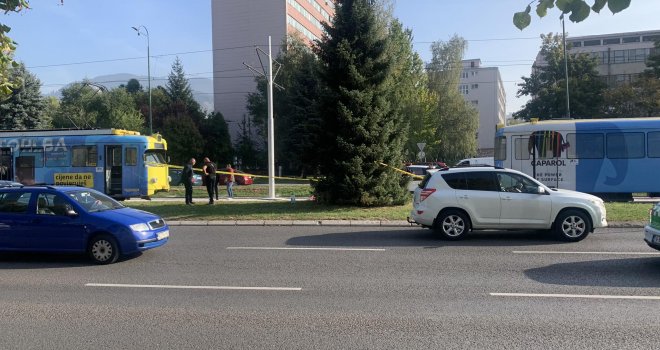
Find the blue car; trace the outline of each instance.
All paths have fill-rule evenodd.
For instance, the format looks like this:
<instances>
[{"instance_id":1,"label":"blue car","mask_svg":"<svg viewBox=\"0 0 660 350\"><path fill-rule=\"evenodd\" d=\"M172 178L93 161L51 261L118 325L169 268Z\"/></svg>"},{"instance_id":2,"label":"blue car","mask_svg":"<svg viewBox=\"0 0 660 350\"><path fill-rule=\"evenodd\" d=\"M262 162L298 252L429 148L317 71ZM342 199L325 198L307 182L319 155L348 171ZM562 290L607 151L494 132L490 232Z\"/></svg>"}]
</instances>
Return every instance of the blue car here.
<instances>
[{"instance_id":1,"label":"blue car","mask_svg":"<svg viewBox=\"0 0 660 350\"><path fill-rule=\"evenodd\" d=\"M0 251L63 252L86 252L95 263L108 264L116 262L121 255L128 255L167 244L169 237L169 228L163 219L154 214L126 207L108 196L95 190L81 187L39 186L0 188Z\"/></svg>"}]
</instances>

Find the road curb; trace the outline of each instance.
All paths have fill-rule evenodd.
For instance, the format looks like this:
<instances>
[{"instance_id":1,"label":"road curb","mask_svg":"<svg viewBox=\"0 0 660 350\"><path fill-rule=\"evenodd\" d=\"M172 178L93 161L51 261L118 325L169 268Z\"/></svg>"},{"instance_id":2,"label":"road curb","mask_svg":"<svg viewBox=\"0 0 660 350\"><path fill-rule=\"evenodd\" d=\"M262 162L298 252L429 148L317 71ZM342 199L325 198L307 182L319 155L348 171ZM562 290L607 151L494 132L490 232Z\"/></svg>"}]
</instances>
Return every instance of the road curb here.
<instances>
[{"instance_id":1,"label":"road curb","mask_svg":"<svg viewBox=\"0 0 660 350\"><path fill-rule=\"evenodd\" d=\"M167 221L169 226L320 226L335 227L339 226L350 227L419 227L412 225L406 221L388 220L211 220L207 221L201 220L174 220ZM644 222L614 222L609 224L608 228L637 228L641 229L647 224Z\"/></svg>"}]
</instances>

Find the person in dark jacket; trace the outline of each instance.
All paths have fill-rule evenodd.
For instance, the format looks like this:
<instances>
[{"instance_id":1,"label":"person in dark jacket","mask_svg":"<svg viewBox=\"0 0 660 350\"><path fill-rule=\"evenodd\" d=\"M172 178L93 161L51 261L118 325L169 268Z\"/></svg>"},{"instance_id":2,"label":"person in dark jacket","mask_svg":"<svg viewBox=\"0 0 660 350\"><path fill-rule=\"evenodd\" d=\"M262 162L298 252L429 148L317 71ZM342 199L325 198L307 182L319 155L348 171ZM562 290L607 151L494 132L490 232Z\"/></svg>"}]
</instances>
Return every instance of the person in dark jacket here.
<instances>
[{"instance_id":1,"label":"person in dark jacket","mask_svg":"<svg viewBox=\"0 0 660 350\"><path fill-rule=\"evenodd\" d=\"M181 177L181 181L185 188L185 204L190 205L194 204L192 197L192 190L193 178L194 174L193 167L197 161L193 158L191 158L188 163L184 166Z\"/></svg>"},{"instance_id":2,"label":"person in dark jacket","mask_svg":"<svg viewBox=\"0 0 660 350\"><path fill-rule=\"evenodd\" d=\"M203 170L205 178L205 182L207 190L209 197L209 205L214 204L214 195L217 196L216 177L217 166L207 157L205 157L204 160L205 165L203 166Z\"/></svg>"}]
</instances>

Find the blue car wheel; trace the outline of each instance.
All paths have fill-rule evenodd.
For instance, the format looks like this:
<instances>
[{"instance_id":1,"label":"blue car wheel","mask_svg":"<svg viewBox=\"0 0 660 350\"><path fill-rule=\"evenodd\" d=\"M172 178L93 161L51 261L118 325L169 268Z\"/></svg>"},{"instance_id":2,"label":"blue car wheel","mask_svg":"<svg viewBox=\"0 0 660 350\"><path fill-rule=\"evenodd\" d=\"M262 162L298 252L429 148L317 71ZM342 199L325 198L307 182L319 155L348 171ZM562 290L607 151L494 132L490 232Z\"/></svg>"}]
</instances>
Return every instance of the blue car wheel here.
<instances>
[{"instance_id":1,"label":"blue car wheel","mask_svg":"<svg viewBox=\"0 0 660 350\"><path fill-rule=\"evenodd\" d=\"M117 261L119 256L119 251L118 246L115 239L110 236L106 235L97 235L90 240L88 247L88 253L90 257L95 263L100 264L109 264L113 263Z\"/></svg>"}]
</instances>

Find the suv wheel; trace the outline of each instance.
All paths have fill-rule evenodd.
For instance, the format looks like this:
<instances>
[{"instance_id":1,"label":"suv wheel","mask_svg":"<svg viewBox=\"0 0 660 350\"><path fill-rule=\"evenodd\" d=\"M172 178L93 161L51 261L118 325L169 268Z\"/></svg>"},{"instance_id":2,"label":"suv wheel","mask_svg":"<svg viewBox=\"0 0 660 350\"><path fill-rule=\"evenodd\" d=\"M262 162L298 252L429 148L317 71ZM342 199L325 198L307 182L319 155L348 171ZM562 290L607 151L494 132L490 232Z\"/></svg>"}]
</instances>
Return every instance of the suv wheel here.
<instances>
[{"instance_id":1,"label":"suv wheel","mask_svg":"<svg viewBox=\"0 0 660 350\"><path fill-rule=\"evenodd\" d=\"M89 243L88 248L88 253L90 257L95 263L100 264L110 264L115 262L118 260L119 254L118 246L114 238L110 236L106 235L98 235L93 238Z\"/></svg>"},{"instance_id":2,"label":"suv wheel","mask_svg":"<svg viewBox=\"0 0 660 350\"><path fill-rule=\"evenodd\" d=\"M463 212L456 210L450 210L442 213L436 218L435 231L442 235L445 238L451 240L458 240L464 238L470 230L470 223L466 216Z\"/></svg>"},{"instance_id":3,"label":"suv wheel","mask_svg":"<svg viewBox=\"0 0 660 350\"><path fill-rule=\"evenodd\" d=\"M591 230L591 225L589 220L583 212L575 210L568 210L559 214L555 222L555 232L560 239L570 242L577 242L587 237Z\"/></svg>"}]
</instances>

